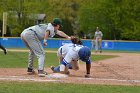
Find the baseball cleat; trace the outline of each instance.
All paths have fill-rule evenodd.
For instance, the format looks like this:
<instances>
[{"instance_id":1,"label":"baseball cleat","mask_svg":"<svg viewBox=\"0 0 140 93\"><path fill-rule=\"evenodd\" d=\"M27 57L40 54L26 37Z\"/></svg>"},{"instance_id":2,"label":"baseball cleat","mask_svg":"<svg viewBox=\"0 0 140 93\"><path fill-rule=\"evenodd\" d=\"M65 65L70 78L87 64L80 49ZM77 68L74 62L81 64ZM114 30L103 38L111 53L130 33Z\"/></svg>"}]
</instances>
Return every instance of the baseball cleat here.
<instances>
[{"instance_id":1,"label":"baseball cleat","mask_svg":"<svg viewBox=\"0 0 140 93\"><path fill-rule=\"evenodd\" d=\"M90 78L91 77L90 74L86 74L85 77L86 78Z\"/></svg>"},{"instance_id":2,"label":"baseball cleat","mask_svg":"<svg viewBox=\"0 0 140 93\"><path fill-rule=\"evenodd\" d=\"M51 69L54 73L55 72L54 69L56 67L52 66L51 65Z\"/></svg>"},{"instance_id":3,"label":"baseball cleat","mask_svg":"<svg viewBox=\"0 0 140 93\"><path fill-rule=\"evenodd\" d=\"M44 76L48 75L47 72L46 72L42 70L38 70L38 76L41 77L46 77Z\"/></svg>"},{"instance_id":4,"label":"baseball cleat","mask_svg":"<svg viewBox=\"0 0 140 93\"><path fill-rule=\"evenodd\" d=\"M29 68L27 70L27 74L30 75L36 74L35 73L35 71L33 69Z\"/></svg>"}]
</instances>

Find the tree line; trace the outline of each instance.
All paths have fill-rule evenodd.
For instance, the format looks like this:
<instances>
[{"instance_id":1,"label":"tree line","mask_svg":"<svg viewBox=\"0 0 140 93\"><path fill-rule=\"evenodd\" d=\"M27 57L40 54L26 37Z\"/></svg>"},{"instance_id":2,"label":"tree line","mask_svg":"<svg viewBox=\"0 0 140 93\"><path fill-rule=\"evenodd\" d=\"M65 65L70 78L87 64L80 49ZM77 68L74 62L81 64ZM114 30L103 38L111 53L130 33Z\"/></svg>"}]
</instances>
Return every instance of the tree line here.
<instances>
[{"instance_id":1,"label":"tree line","mask_svg":"<svg viewBox=\"0 0 140 93\"><path fill-rule=\"evenodd\" d=\"M63 22L63 26L62 30L69 35L76 35L82 38L86 35L87 36L90 34L91 37L88 38L93 38L95 31L96 27L98 26L103 33L104 34L103 39L110 40L140 40L140 4L140 0L1 0L0 5L0 30L2 30L3 11L8 13L7 32L6 36L19 36L23 29L24 29L30 26L37 24L35 14L46 14L46 18L42 21L40 22L45 23L50 22L54 19L53 18L57 17L61 18Z\"/></svg>"}]
</instances>

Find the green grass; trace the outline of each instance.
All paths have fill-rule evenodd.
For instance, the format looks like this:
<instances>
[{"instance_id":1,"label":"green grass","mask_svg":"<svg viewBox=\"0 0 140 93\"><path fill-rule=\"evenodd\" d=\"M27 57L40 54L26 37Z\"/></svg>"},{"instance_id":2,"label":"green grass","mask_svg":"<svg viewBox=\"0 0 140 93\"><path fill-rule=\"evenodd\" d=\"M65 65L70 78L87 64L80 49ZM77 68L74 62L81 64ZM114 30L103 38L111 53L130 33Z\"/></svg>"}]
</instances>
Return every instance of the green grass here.
<instances>
[{"instance_id":1,"label":"green grass","mask_svg":"<svg viewBox=\"0 0 140 93\"><path fill-rule=\"evenodd\" d=\"M7 55L4 55L3 52L0 52L0 67L3 68L26 68L28 63L28 52L11 52L9 51ZM47 52L45 56L46 56L45 59L46 57L45 62L45 66L48 66L46 67L53 65L55 66L59 64L58 60L57 55L56 53L51 53ZM91 55L91 60L92 62L95 61L106 59L115 57L117 56L109 55ZM35 66L36 68L38 63L37 58L35 58L34 64L34 68ZM82 61L81 63L83 63Z\"/></svg>"},{"instance_id":2,"label":"green grass","mask_svg":"<svg viewBox=\"0 0 140 93\"><path fill-rule=\"evenodd\" d=\"M85 84L74 84L58 83L40 82L24 82L6 81L0 81L0 93L140 93L140 87L136 86L119 86L103 85ZM28 52L11 52L9 51L7 55L4 55L2 51L0 53L0 67L3 68L26 68L27 66L28 56ZM45 66L58 65L58 59L56 55L56 53L46 53L46 59ZM112 58L116 57L118 56L106 55L92 55L91 58L92 61L97 62L97 61ZM37 57L35 60L35 67L37 67Z\"/></svg>"},{"instance_id":3,"label":"green grass","mask_svg":"<svg viewBox=\"0 0 140 93\"><path fill-rule=\"evenodd\" d=\"M83 84L74 84L58 83L50 83L46 82L48 83L42 82L43 83L35 82L7 82L1 81L0 84L0 93L140 93L140 87L136 86L135 87L133 86L117 86L103 85L99 85Z\"/></svg>"},{"instance_id":4,"label":"green grass","mask_svg":"<svg viewBox=\"0 0 140 93\"><path fill-rule=\"evenodd\" d=\"M103 53L106 52L119 53L140 53L140 51L135 51L123 50L103 50ZM52 50L57 51L59 49L55 48L51 49L53 48L48 48L45 50ZM95 52L95 50L93 49L91 49L91 52Z\"/></svg>"},{"instance_id":5,"label":"green grass","mask_svg":"<svg viewBox=\"0 0 140 93\"><path fill-rule=\"evenodd\" d=\"M107 52L118 53L140 53L140 51L135 51L123 50L103 50L103 52ZM45 50L50 50L57 51L59 49L57 48L45 48ZM27 50L27 48L26 48L19 48L18 49ZM91 52L95 52L95 50L93 49L91 49ZM11 49L17 49L17 48L8 48Z\"/></svg>"}]
</instances>

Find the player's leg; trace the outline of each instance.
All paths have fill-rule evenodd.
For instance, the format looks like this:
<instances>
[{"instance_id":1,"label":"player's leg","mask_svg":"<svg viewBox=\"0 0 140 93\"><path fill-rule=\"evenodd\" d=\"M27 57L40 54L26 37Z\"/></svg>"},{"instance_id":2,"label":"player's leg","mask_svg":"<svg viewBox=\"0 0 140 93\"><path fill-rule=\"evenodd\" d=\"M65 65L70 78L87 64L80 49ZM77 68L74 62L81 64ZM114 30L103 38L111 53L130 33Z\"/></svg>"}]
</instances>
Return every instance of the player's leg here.
<instances>
[{"instance_id":1,"label":"player's leg","mask_svg":"<svg viewBox=\"0 0 140 93\"><path fill-rule=\"evenodd\" d=\"M21 38L22 40L26 46L30 51L29 50L28 61L28 65L27 74L34 74L35 72L33 69L33 65L35 54L34 53L24 38L25 38L27 37L23 35L25 34L21 34Z\"/></svg>"},{"instance_id":2,"label":"player's leg","mask_svg":"<svg viewBox=\"0 0 140 93\"><path fill-rule=\"evenodd\" d=\"M79 61L77 60L73 60L68 64L66 65L65 69L62 73L66 74L70 74L69 69L78 70L79 70ZM60 67L59 68L60 70Z\"/></svg>"},{"instance_id":3,"label":"player's leg","mask_svg":"<svg viewBox=\"0 0 140 93\"><path fill-rule=\"evenodd\" d=\"M5 55L7 54L7 52L6 48L4 48L0 43L0 48L3 50Z\"/></svg>"},{"instance_id":4,"label":"player's leg","mask_svg":"<svg viewBox=\"0 0 140 93\"><path fill-rule=\"evenodd\" d=\"M65 66L63 71L62 72L60 68L61 64L60 65L55 67L53 66L51 66L52 71L55 73L61 73L66 74L70 74L69 69L78 70L79 70L79 61L77 60L72 60L72 62L71 62Z\"/></svg>"},{"instance_id":5,"label":"player's leg","mask_svg":"<svg viewBox=\"0 0 140 93\"><path fill-rule=\"evenodd\" d=\"M34 53L37 57L38 59L38 72L39 76L43 76L47 73L44 73L44 68L45 54L44 50L41 44L41 43L38 38L34 32L30 32L30 34L27 34L26 37L26 41L28 44L30 48Z\"/></svg>"},{"instance_id":6,"label":"player's leg","mask_svg":"<svg viewBox=\"0 0 140 93\"><path fill-rule=\"evenodd\" d=\"M34 59L35 55L33 51L31 49L28 56L28 71L29 73L31 69L33 73L34 72L33 69L34 69L33 66Z\"/></svg>"},{"instance_id":7,"label":"player's leg","mask_svg":"<svg viewBox=\"0 0 140 93\"><path fill-rule=\"evenodd\" d=\"M98 50L98 40L96 38L95 43L95 52L99 51Z\"/></svg>"},{"instance_id":8,"label":"player's leg","mask_svg":"<svg viewBox=\"0 0 140 93\"><path fill-rule=\"evenodd\" d=\"M100 49L100 41L98 39L98 52Z\"/></svg>"},{"instance_id":9,"label":"player's leg","mask_svg":"<svg viewBox=\"0 0 140 93\"><path fill-rule=\"evenodd\" d=\"M45 57L45 53L40 41L39 41L37 37L35 36L33 40L32 45L29 47L31 47L33 52L34 52L38 59L38 72L39 76L43 76L48 73L44 72L44 65Z\"/></svg>"},{"instance_id":10,"label":"player's leg","mask_svg":"<svg viewBox=\"0 0 140 93\"><path fill-rule=\"evenodd\" d=\"M99 48L101 54L102 52L102 39L99 43Z\"/></svg>"},{"instance_id":11,"label":"player's leg","mask_svg":"<svg viewBox=\"0 0 140 93\"><path fill-rule=\"evenodd\" d=\"M69 68L67 64L64 68L64 71L61 71L60 68L61 65L58 66L54 67L51 67L52 71L55 73L56 73L69 74L70 74L69 69L68 71Z\"/></svg>"},{"instance_id":12,"label":"player's leg","mask_svg":"<svg viewBox=\"0 0 140 93\"><path fill-rule=\"evenodd\" d=\"M63 73L63 74L69 74L68 68L69 69L69 65L64 66L64 70L63 71L60 70L61 62L60 65L55 67L55 66L51 66L51 69L54 73ZM63 59L63 57L60 57L60 60L62 58ZM61 61L62 62L62 61Z\"/></svg>"}]
</instances>

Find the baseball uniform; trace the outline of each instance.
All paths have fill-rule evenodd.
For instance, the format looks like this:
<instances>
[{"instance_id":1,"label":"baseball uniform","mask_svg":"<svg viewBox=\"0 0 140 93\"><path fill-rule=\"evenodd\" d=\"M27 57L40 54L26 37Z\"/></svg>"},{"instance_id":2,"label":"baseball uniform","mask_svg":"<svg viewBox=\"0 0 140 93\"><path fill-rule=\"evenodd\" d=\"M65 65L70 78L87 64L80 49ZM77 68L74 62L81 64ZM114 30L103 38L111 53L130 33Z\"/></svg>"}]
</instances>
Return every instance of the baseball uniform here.
<instances>
[{"instance_id":1,"label":"baseball uniform","mask_svg":"<svg viewBox=\"0 0 140 93\"><path fill-rule=\"evenodd\" d=\"M79 65L77 60L81 59L82 61L86 62L86 64L90 64L90 57L89 59L90 55L90 50L88 49L87 51L88 53L85 52L86 50L83 52L81 53L84 54L86 55L82 56L81 55L81 54L79 56L79 52L83 47L85 50L85 46L81 45L76 45L76 44L72 47L66 47L69 49L65 49L69 51L63 53L66 55L62 55L64 58L60 65L60 66L55 67L53 70L54 72L58 72L63 71L67 72L66 67L64 66L68 66L69 69L69 66L67 65L71 64L72 68L72 69L77 70L79 69ZM62 48L62 51L64 46L65 48L65 45L61 47L60 48L58 51L58 53L61 48ZM82 60L83 58L84 60ZM74 60L76 61L73 61Z\"/></svg>"},{"instance_id":2,"label":"baseball uniform","mask_svg":"<svg viewBox=\"0 0 140 93\"><path fill-rule=\"evenodd\" d=\"M97 51L98 50L102 51L102 37L103 35L101 31L96 31L95 34L94 38L95 36L95 50Z\"/></svg>"},{"instance_id":3,"label":"baseball uniform","mask_svg":"<svg viewBox=\"0 0 140 93\"><path fill-rule=\"evenodd\" d=\"M29 68L33 69L33 59L35 55L38 57L38 70L43 70L44 68L45 53L40 41L44 39L45 33L45 31L50 31L49 37L53 37L55 34L54 28L52 24L50 23L46 24L41 24L30 27L24 30L21 34L21 38L29 49L30 49L29 55L28 66Z\"/></svg>"}]
</instances>

